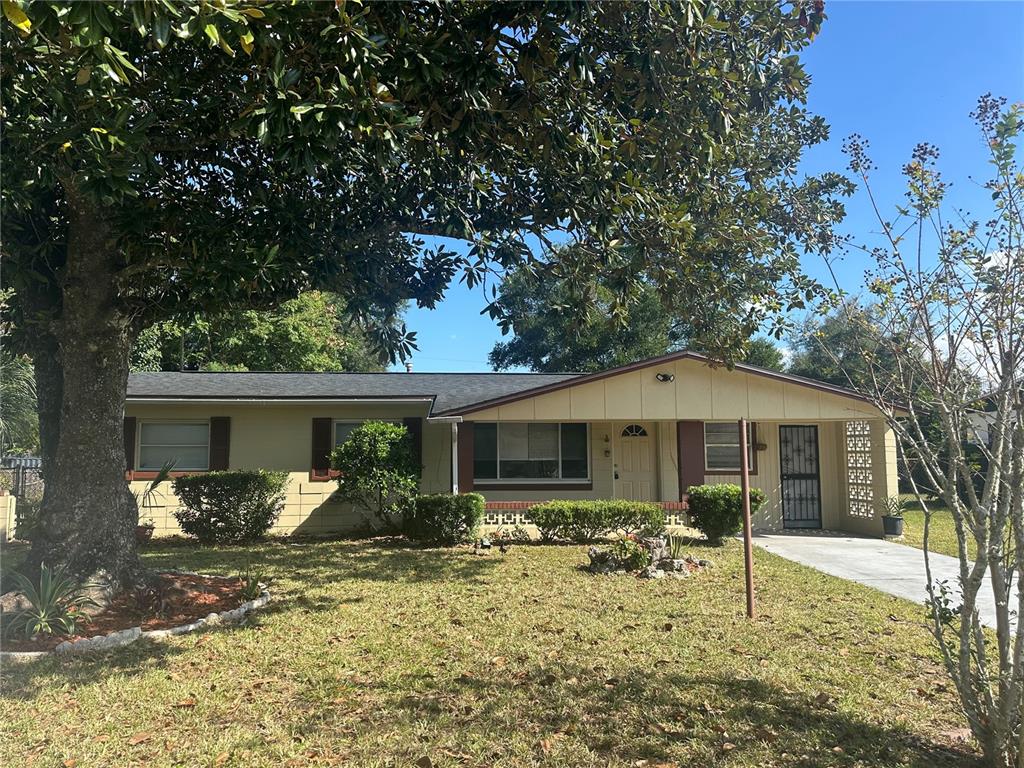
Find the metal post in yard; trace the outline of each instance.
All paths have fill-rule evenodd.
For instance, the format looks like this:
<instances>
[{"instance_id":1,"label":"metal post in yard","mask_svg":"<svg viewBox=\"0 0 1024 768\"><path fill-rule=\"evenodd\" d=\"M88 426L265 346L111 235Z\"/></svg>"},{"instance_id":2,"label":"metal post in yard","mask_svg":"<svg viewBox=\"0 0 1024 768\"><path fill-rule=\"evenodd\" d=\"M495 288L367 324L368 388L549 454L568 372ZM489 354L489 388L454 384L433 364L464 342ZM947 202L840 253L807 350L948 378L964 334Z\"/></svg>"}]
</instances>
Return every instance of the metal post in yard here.
<instances>
[{"instance_id":1,"label":"metal post in yard","mask_svg":"<svg viewBox=\"0 0 1024 768\"><path fill-rule=\"evenodd\" d=\"M755 608L753 574L752 535L752 527L750 501L749 456L747 425L747 420L740 418L739 423L739 435L741 459L741 485L743 512L743 533L744 555L746 587L746 607L747 617L753 619L755 615Z\"/></svg>"}]
</instances>

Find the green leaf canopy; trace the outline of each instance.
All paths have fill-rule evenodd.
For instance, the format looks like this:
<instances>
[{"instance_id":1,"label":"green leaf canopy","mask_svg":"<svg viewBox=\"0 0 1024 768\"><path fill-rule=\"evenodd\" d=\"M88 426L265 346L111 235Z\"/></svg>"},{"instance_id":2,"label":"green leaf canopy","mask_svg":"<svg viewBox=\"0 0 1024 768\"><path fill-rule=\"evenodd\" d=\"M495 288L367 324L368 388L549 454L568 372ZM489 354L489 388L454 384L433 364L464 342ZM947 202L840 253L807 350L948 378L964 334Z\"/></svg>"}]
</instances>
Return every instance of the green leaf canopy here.
<instances>
[{"instance_id":1,"label":"green leaf canopy","mask_svg":"<svg viewBox=\"0 0 1024 768\"><path fill-rule=\"evenodd\" d=\"M634 258L620 260L616 246L628 242L665 294L684 297L716 280L723 303L734 293L765 293L768 309L799 299L807 285L793 277L798 246L827 247L840 181L827 177L810 186L787 181L805 145L822 139L826 127L800 108L809 81L796 58L821 23L821 6L693 2L679 3L350 3L62 2L4 3L10 25L3 37L4 281L18 290L16 325L59 335L63 272L69 240L68 198L85 205L117 255L110 269L118 294L111 311L136 328L176 315L245 304L274 303L312 287L337 291L355 315L386 317L406 301L433 307L453 278L476 284L490 271L531 259L530 247L560 234L581 245L564 271L585 282L601 272L634 269ZM384 346L395 353L409 350L401 327L385 321ZM468 254L453 251L443 237L469 242ZM774 290L781 281L795 282L781 301Z\"/></svg>"}]
</instances>

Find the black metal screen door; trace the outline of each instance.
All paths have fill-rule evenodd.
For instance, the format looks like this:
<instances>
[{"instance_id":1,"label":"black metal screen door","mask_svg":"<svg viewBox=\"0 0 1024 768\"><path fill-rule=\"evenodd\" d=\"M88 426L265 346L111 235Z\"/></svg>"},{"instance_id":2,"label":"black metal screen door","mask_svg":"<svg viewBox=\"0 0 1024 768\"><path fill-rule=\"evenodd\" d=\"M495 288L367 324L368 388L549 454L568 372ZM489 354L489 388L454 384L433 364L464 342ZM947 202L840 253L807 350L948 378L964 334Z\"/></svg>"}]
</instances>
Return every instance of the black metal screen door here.
<instances>
[{"instance_id":1,"label":"black metal screen door","mask_svg":"<svg viewBox=\"0 0 1024 768\"><path fill-rule=\"evenodd\" d=\"M780 453L783 520L784 528L821 528L821 501L817 426L796 426L782 425L780 429Z\"/></svg>"}]
</instances>

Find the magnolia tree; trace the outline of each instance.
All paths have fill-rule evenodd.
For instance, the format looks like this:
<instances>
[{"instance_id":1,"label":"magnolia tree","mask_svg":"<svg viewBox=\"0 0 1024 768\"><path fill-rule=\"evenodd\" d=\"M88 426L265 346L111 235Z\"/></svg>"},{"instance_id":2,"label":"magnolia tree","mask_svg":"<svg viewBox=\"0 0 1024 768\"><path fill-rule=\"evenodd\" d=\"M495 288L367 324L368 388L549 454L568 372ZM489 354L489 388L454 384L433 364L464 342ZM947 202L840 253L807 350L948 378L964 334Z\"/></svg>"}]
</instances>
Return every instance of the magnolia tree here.
<instances>
[{"instance_id":1,"label":"magnolia tree","mask_svg":"<svg viewBox=\"0 0 1024 768\"><path fill-rule=\"evenodd\" d=\"M31 354L35 366L46 489L29 563L64 567L85 581L121 587L145 576L135 552L136 505L126 485L122 419L131 349L140 332L158 322L255 306L272 307L313 288L334 292L355 318L377 318L382 349L394 355L409 350L411 339L396 318L407 302L433 308L454 279L478 286L492 274L532 260L538 243L572 241L574 258L559 261L560 274L585 283L610 271L626 276L639 270L664 294L683 302L709 284L718 287L706 300L744 315L800 303L812 287L798 274L799 253L828 247L844 189L840 177L794 178L803 149L828 135L824 122L802 109L809 81L798 59L824 19L822 0L661 3L492 3L96 2L5 0L0 73L4 286L13 289L10 344ZM746 335L716 331L710 341L721 347Z\"/></svg>"},{"instance_id":2,"label":"magnolia tree","mask_svg":"<svg viewBox=\"0 0 1024 768\"><path fill-rule=\"evenodd\" d=\"M947 189L936 168L937 150L928 144L918 146L905 169L907 201L892 218L878 214L886 242L872 251L869 288L874 297L872 311L856 314L865 326L860 384L884 413L900 441L904 461L917 465L917 473L907 473L926 516L924 536L931 627L947 670L955 684L966 718L990 766L1023 765L1021 716L1024 675L1024 593L1018 589L1024 572L1024 297L1024 178L1015 156L1022 129L1022 109L986 95L973 113L991 153L992 179L988 182L995 213L984 223L942 213ZM928 545L932 509L939 504L949 507L955 524L959 558L959 590L933 578ZM851 168L871 195L866 141L854 136L847 144ZM995 598L996 634L985 631L979 606ZM926 478L928 493L915 478Z\"/></svg>"}]
</instances>

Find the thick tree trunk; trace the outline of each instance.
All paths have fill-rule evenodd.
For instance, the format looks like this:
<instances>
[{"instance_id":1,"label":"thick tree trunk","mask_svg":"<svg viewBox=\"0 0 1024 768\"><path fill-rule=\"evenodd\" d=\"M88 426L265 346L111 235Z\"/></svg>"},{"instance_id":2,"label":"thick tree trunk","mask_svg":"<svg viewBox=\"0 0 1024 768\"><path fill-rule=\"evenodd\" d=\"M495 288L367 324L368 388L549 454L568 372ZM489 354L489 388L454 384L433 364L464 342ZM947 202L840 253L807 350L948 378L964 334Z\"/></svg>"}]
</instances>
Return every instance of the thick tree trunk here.
<instances>
[{"instance_id":1,"label":"thick tree trunk","mask_svg":"<svg viewBox=\"0 0 1024 768\"><path fill-rule=\"evenodd\" d=\"M126 483L123 435L123 417L130 352L129 323L119 307L115 285L118 253L99 213L69 193L68 257L62 281L62 313L56 336L57 355L36 359L46 486L40 516L41 529L33 542L30 563L65 568L71 575L93 586L95 595L109 595L139 580L144 575L136 551L135 530L138 520L137 504Z\"/></svg>"},{"instance_id":2,"label":"thick tree trunk","mask_svg":"<svg viewBox=\"0 0 1024 768\"><path fill-rule=\"evenodd\" d=\"M56 338L51 335L41 333L36 335L32 342L31 352L34 364L39 422L40 454L43 461L43 475L45 480L47 471L55 462L60 433L60 415L63 385L63 373L60 366L59 349Z\"/></svg>"}]
</instances>

